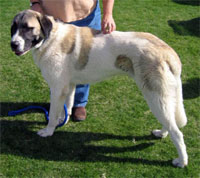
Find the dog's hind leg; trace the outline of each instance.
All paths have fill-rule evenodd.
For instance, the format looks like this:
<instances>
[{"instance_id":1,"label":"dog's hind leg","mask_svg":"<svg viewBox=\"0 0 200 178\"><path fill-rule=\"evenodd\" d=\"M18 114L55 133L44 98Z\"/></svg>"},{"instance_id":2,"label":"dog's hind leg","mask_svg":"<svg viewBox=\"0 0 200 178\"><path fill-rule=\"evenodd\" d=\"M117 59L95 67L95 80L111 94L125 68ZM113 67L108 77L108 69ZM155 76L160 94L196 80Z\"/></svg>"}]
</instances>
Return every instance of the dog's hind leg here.
<instances>
[{"instance_id":1,"label":"dog's hind leg","mask_svg":"<svg viewBox=\"0 0 200 178\"><path fill-rule=\"evenodd\" d=\"M184 127L187 123L187 118L185 112L185 110L183 104L182 88L182 83L180 78L176 79L178 80L177 83L178 84L177 87L176 107L175 116L176 122L179 128L180 128Z\"/></svg>"},{"instance_id":2,"label":"dog's hind leg","mask_svg":"<svg viewBox=\"0 0 200 178\"><path fill-rule=\"evenodd\" d=\"M63 89L58 88L54 87L56 88L51 88L51 97L50 110L50 114L49 121L47 127L38 131L38 135L40 135L42 137L52 136L57 125L58 125L59 121L58 119L63 108L65 99L66 99L67 94L69 91L69 89L67 88L61 88ZM58 84L57 86L59 86Z\"/></svg>"},{"instance_id":3,"label":"dog's hind leg","mask_svg":"<svg viewBox=\"0 0 200 178\"><path fill-rule=\"evenodd\" d=\"M183 135L179 129L176 123L175 117L176 103L176 94L173 95L173 91L171 94L171 92L166 95L157 93L153 91L146 91L145 94L145 98L152 112L158 120L159 120L163 127L163 130L158 134L166 134L168 130L170 135L173 142L177 149L179 157L173 161L173 165L180 167L185 167L188 163L188 157L186 151L186 147L184 143Z\"/></svg>"}]
</instances>

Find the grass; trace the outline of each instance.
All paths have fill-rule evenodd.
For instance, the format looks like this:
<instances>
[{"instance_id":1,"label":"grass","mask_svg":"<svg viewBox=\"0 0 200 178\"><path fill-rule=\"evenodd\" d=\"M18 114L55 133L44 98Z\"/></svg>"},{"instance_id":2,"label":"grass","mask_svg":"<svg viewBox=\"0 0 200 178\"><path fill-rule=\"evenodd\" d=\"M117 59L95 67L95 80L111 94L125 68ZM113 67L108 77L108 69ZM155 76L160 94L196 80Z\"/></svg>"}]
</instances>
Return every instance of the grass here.
<instances>
[{"instance_id":1,"label":"grass","mask_svg":"<svg viewBox=\"0 0 200 178\"><path fill-rule=\"evenodd\" d=\"M160 128L159 124L155 119L137 88L134 82L127 77L122 76L118 76L95 85L91 86L89 102L87 106L88 116L86 121L81 123L75 123L71 122L67 125L56 130L55 134L49 138L41 138L35 134L37 131L45 126L44 117L43 113L33 112L28 112L19 116L11 117L7 116L8 111L17 109L34 104L49 107L49 90L39 71L33 62L30 54L21 57L17 57L10 51L10 26L12 19L16 13L24 9L28 8L29 4L27 0L0 0L1 21L0 30L0 60L1 64L0 69L1 73L0 77L1 137L0 177L7 177L110 177L193 177L195 178L200 177L200 154L199 129L200 125L199 116L199 90L200 86L199 79L199 44L199 10L198 1L168 0L124 0L115 2L114 17L117 25L117 29L123 31L142 31L151 32L165 41L176 50L180 57L183 65L182 75L184 100L185 107L188 118L188 124L185 128L181 129L183 131L189 157L189 166L183 169L175 168L171 165L171 160L177 156L176 150L169 137L161 140L156 139L150 134L153 129Z\"/></svg>"}]
</instances>

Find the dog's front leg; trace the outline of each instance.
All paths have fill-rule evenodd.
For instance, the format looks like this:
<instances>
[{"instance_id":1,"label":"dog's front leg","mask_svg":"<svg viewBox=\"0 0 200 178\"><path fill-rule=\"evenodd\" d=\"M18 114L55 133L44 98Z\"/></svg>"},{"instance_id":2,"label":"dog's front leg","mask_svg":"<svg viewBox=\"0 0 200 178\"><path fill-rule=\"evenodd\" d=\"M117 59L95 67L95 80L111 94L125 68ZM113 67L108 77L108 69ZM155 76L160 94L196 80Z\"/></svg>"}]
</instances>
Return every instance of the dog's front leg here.
<instances>
[{"instance_id":1,"label":"dog's front leg","mask_svg":"<svg viewBox=\"0 0 200 178\"><path fill-rule=\"evenodd\" d=\"M68 92L59 91L59 89L51 89L51 97L50 110L50 114L49 121L47 127L38 131L38 135L40 135L42 137L52 136L56 127L58 124L58 118L62 110L67 93Z\"/></svg>"},{"instance_id":2,"label":"dog's front leg","mask_svg":"<svg viewBox=\"0 0 200 178\"><path fill-rule=\"evenodd\" d=\"M72 84L69 86L69 91L65 100L65 103L67 107L68 116L67 117L67 122L65 124L69 121L70 116L72 113L72 108L74 104L74 100L75 90L76 86ZM59 125L61 122L62 124L65 118L65 111L63 107L61 114L59 118Z\"/></svg>"}]
</instances>

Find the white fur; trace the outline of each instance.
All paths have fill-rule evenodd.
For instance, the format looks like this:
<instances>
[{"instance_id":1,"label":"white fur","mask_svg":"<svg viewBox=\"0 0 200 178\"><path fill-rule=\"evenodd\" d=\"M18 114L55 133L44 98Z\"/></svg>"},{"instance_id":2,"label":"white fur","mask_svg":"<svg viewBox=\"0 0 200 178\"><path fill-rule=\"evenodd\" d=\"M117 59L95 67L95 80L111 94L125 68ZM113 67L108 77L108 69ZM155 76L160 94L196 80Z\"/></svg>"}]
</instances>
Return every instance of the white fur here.
<instances>
[{"instance_id":1,"label":"white fur","mask_svg":"<svg viewBox=\"0 0 200 178\"><path fill-rule=\"evenodd\" d=\"M51 93L50 120L46 128L43 129L38 132L39 136L45 137L53 135L55 129L59 122L59 118L63 116L63 106L65 102L68 109L68 113L71 114L71 110L73 106L74 99L75 87L78 84L94 83L117 74L126 74L135 79L137 85L142 92L152 112L162 125L164 129L153 131L153 134L158 137L167 137L168 131L178 151L179 158L172 162L173 164L180 167L183 167L188 164L186 149L183 138L183 134L179 130L178 126L184 126L187 120L183 106L181 85L180 72L181 65L177 56L171 48L169 49L160 48L159 53L157 49L159 46L155 47L148 39L138 37L138 33L130 32L117 32L117 31L107 35L100 34L94 37L92 42L90 51L88 55L88 61L85 67L79 70L76 68L82 45L80 30L81 28L75 26L75 46L73 52L69 54L64 53L60 48L62 40L67 34L70 39L69 29L72 26L58 23L57 28L43 44L36 49L33 49L33 55L35 62L41 70L43 76L49 85ZM126 55L132 62L133 72L125 72L115 66L115 61L119 55ZM148 87L143 75L146 71L146 69L150 69L152 66L158 68L159 71L155 74L154 67L148 76L149 84L151 84L150 88ZM171 69L164 58L171 59L173 64ZM140 60L147 60L147 64ZM15 36L13 38L21 39ZM158 42L162 42L158 38Z\"/></svg>"},{"instance_id":2,"label":"white fur","mask_svg":"<svg viewBox=\"0 0 200 178\"><path fill-rule=\"evenodd\" d=\"M24 50L25 45L25 41L19 34L19 30L15 31L17 32L12 36L11 42L18 42L19 44L18 51L23 52Z\"/></svg>"}]
</instances>

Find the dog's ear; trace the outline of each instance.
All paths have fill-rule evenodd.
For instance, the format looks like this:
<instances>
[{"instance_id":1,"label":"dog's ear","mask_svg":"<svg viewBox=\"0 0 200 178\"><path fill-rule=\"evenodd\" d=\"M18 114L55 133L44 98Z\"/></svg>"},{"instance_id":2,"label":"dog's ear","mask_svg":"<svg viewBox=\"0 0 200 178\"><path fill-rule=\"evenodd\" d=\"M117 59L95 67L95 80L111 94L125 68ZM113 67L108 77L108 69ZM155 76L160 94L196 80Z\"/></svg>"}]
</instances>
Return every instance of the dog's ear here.
<instances>
[{"instance_id":1,"label":"dog's ear","mask_svg":"<svg viewBox=\"0 0 200 178\"><path fill-rule=\"evenodd\" d=\"M13 20L11 24L11 36L13 36L17 29L17 21L18 23L21 16L22 18L22 13L20 13L16 15Z\"/></svg>"},{"instance_id":2,"label":"dog's ear","mask_svg":"<svg viewBox=\"0 0 200 178\"><path fill-rule=\"evenodd\" d=\"M11 25L11 37L16 33L17 29L17 25L15 21L13 21Z\"/></svg>"},{"instance_id":3,"label":"dog's ear","mask_svg":"<svg viewBox=\"0 0 200 178\"><path fill-rule=\"evenodd\" d=\"M43 33L45 39L49 37L51 31L53 26L51 21L46 15L42 15L38 17L38 20L40 24L42 33Z\"/></svg>"}]
</instances>

